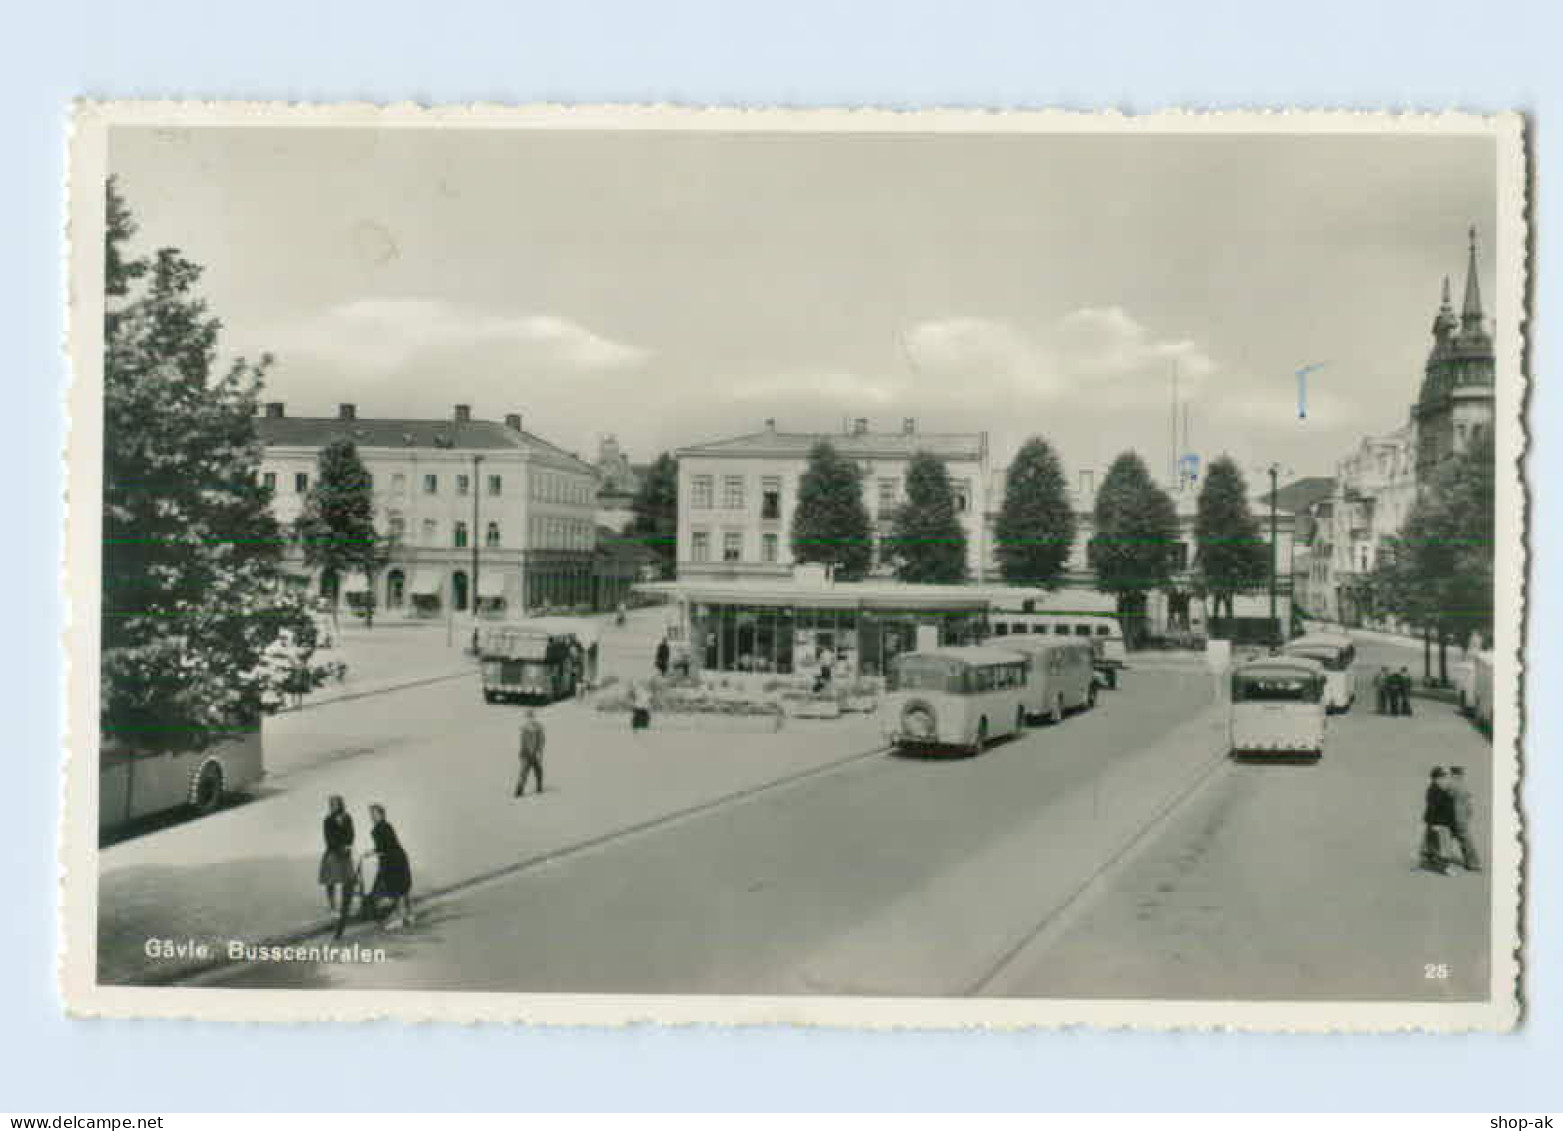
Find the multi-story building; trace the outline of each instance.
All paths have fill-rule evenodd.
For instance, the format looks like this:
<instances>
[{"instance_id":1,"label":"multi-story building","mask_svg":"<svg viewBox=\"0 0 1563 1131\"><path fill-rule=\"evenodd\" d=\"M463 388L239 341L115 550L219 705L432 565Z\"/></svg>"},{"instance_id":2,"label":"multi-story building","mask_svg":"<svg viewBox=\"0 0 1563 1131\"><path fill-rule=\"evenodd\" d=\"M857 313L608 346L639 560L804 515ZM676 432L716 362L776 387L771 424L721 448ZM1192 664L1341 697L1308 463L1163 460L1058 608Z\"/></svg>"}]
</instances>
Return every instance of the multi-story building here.
<instances>
[{"instance_id":1,"label":"multi-story building","mask_svg":"<svg viewBox=\"0 0 1563 1131\"><path fill-rule=\"evenodd\" d=\"M799 483L814 445L827 439L841 455L856 462L862 471L864 501L878 534L886 533L895 510L904 500L907 468L914 455L922 451L940 457L948 467L960 520L967 536L968 570L974 580L983 580L987 560L986 535L988 444L986 433L928 433L918 431L915 419L905 419L899 432L873 432L866 418L858 418L838 434L779 431L773 419L759 432L678 449L679 494L677 571L680 580L726 580L791 577L793 562L790 534ZM876 563L876 575L885 569Z\"/></svg>"},{"instance_id":2,"label":"multi-story building","mask_svg":"<svg viewBox=\"0 0 1563 1131\"><path fill-rule=\"evenodd\" d=\"M1334 493L1310 506L1306 607L1311 615L1351 625L1379 622L1370 591L1370 576L1382 559L1388 540L1402 529L1417 497L1445 462L1461 453L1493 427L1495 407L1495 352L1482 308L1474 228L1470 236L1464 298L1459 317L1453 311L1448 277L1443 280L1441 303L1432 324L1434 344L1426 363L1417 401L1411 406L1406 423L1391 433L1367 437L1338 464Z\"/></svg>"},{"instance_id":3,"label":"multi-story building","mask_svg":"<svg viewBox=\"0 0 1563 1131\"><path fill-rule=\"evenodd\" d=\"M630 461L613 434L600 437L598 456L595 466L599 482L596 497L597 523L619 533L624 533L633 519L633 502L640 485L643 468L637 468Z\"/></svg>"},{"instance_id":4,"label":"multi-story building","mask_svg":"<svg viewBox=\"0 0 1563 1131\"><path fill-rule=\"evenodd\" d=\"M436 616L444 611L498 613L541 607L585 605L594 601L593 560L598 535L594 519L598 479L592 466L525 429L520 414L508 415L503 423L473 419L468 405L457 405L450 420L363 418L352 404L342 404L336 417L290 417L281 403L272 402L255 423L265 448L261 472L278 518L287 529L299 516L315 477L321 448L341 437L352 441L372 479L376 530L389 539L389 560L375 581L374 606L393 615ZM284 565L328 598L331 581L305 566L301 551L292 547ZM337 580L344 595L363 599L369 580L354 574Z\"/></svg>"}]
</instances>

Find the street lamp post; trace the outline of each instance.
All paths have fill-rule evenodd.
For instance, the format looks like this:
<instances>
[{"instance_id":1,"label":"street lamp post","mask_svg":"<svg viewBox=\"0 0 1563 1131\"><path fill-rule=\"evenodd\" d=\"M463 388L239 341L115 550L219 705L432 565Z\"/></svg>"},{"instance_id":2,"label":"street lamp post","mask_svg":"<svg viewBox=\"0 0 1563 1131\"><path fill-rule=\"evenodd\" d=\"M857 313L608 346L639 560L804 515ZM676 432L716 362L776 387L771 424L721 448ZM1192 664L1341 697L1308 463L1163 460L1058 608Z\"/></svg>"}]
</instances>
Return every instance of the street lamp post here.
<instances>
[{"instance_id":1,"label":"street lamp post","mask_svg":"<svg viewBox=\"0 0 1563 1131\"><path fill-rule=\"evenodd\" d=\"M1277 464L1272 463L1268 470L1271 485L1270 500L1270 550L1271 562L1269 596L1269 615L1274 631L1278 636L1282 636L1278 620L1277 600L1278 572L1278 536L1277 483L1279 468Z\"/></svg>"},{"instance_id":2,"label":"street lamp post","mask_svg":"<svg viewBox=\"0 0 1563 1131\"><path fill-rule=\"evenodd\" d=\"M481 493L480 484L480 467L483 457L479 453L472 456L473 463L472 488L472 525L471 540L472 562L472 580L471 603L474 626L474 652L476 648L477 625L480 595L480 550L481 540L479 502Z\"/></svg>"}]
</instances>

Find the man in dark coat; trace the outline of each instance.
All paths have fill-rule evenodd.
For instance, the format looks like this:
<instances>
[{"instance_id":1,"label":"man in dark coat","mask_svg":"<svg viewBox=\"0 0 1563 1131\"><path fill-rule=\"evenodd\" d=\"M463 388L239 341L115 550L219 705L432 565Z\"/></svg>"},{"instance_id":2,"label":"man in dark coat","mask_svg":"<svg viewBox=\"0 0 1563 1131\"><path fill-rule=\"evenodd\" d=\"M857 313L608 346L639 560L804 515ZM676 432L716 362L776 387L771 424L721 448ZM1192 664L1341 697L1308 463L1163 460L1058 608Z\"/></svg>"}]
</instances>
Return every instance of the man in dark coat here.
<instances>
[{"instance_id":1,"label":"man in dark coat","mask_svg":"<svg viewBox=\"0 0 1563 1131\"><path fill-rule=\"evenodd\" d=\"M1466 782L1463 766L1452 766L1449 773L1447 791L1450 798L1452 822L1451 827L1454 838L1461 848L1463 866L1469 871L1480 871L1482 866L1479 852L1476 846L1473 831L1475 804Z\"/></svg>"},{"instance_id":2,"label":"man in dark coat","mask_svg":"<svg viewBox=\"0 0 1563 1131\"><path fill-rule=\"evenodd\" d=\"M1398 674L1398 687L1400 699L1400 714L1406 716L1412 715L1411 695L1413 684L1413 680L1407 667L1403 666Z\"/></svg>"},{"instance_id":3,"label":"man in dark coat","mask_svg":"<svg viewBox=\"0 0 1563 1131\"><path fill-rule=\"evenodd\" d=\"M1392 674L1387 666L1382 666L1374 678L1373 682L1376 695L1377 713L1383 715L1390 713L1391 696L1393 689L1393 683Z\"/></svg>"},{"instance_id":4,"label":"man in dark coat","mask_svg":"<svg viewBox=\"0 0 1563 1131\"><path fill-rule=\"evenodd\" d=\"M523 797L529 776L535 774L537 784L536 793L543 792L543 775L542 756L546 738L543 726L537 719L533 710L527 709L519 736L520 777L515 788L515 797Z\"/></svg>"},{"instance_id":5,"label":"man in dark coat","mask_svg":"<svg viewBox=\"0 0 1563 1131\"><path fill-rule=\"evenodd\" d=\"M1455 821L1455 802L1444 783L1446 775L1443 768L1435 766L1432 770L1424 801L1424 832L1421 857L1423 867L1441 874L1448 874L1448 860L1444 840L1451 835Z\"/></svg>"},{"instance_id":6,"label":"man in dark coat","mask_svg":"<svg viewBox=\"0 0 1563 1131\"><path fill-rule=\"evenodd\" d=\"M658 644L655 655L654 665L659 676L666 676L668 670L670 657L670 647L667 638L663 637Z\"/></svg>"}]
</instances>

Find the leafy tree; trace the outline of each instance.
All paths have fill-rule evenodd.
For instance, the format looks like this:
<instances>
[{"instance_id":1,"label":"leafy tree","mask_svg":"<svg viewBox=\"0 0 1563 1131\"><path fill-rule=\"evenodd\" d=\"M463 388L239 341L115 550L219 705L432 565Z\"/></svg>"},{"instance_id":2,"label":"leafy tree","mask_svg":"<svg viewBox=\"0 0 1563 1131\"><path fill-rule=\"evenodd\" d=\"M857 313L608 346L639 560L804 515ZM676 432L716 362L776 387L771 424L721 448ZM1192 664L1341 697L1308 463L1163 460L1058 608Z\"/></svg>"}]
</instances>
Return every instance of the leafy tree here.
<instances>
[{"instance_id":1,"label":"leafy tree","mask_svg":"<svg viewBox=\"0 0 1563 1131\"><path fill-rule=\"evenodd\" d=\"M199 749L255 722L272 692L262 658L284 636L306 650L313 647L313 627L301 599L286 594L278 568L283 539L260 481L261 448L253 423L264 367L237 361L222 375L212 374L220 325L194 291L202 269L170 248L149 259L131 257L126 249L137 228L113 180L108 181L105 275L103 574L101 726L106 745Z\"/></svg>"},{"instance_id":2,"label":"leafy tree","mask_svg":"<svg viewBox=\"0 0 1563 1131\"><path fill-rule=\"evenodd\" d=\"M1199 496L1195 523L1196 565L1202 588L1212 598L1212 615L1233 617L1234 594L1255 590L1267 582L1269 574L1269 548L1261 536L1259 523L1250 509L1246 483L1236 464L1228 457L1222 456L1211 463Z\"/></svg>"},{"instance_id":3,"label":"leafy tree","mask_svg":"<svg viewBox=\"0 0 1563 1131\"><path fill-rule=\"evenodd\" d=\"M828 440L821 440L810 450L807 466L800 480L790 536L794 561L821 563L834 566L835 576L843 580L858 580L867 574L872 562L873 542L869 515L863 499L862 473L856 463L840 455Z\"/></svg>"},{"instance_id":4,"label":"leafy tree","mask_svg":"<svg viewBox=\"0 0 1563 1131\"><path fill-rule=\"evenodd\" d=\"M1490 432L1477 438L1466 451L1441 466L1422 488L1400 533L1388 540L1369 582L1376 605L1419 629L1438 645L1440 679L1447 681L1447 644L1492 636L1494 608L1495 455Z\"/></svg>"},{"instance_id":5,"label":"leafy tree","mask_svg":"<svg viewBox=\"0 0 1563 1131\"><path fill-rule=\"evenodd\" d=\"M677 547L678 469L676 460L665 451L651 464L639 485L632 501L633 516L628 533L656 554L660 576L667 580L675 575Z\"/></svg>"},{"instance_id":6,"label":"leafy tree","mask_svg":"<svg viewBox=\"0 0 1563 1131\"><path fill-rule=\"evenodd\" d=\"M957 515L954 495L946 464L934 454L918 451L909 462L906 481L906 501L895 510L890 533L883 539L882 550L884 560L893 566L897 579L905 582L949 584L963 581L966 576L966 535Z\"/></svg>"},{"instance_id":7,"label":"leafy tree","mask_svg":"<svg viewBox=\"0 0 1563 1131\"><path fill-rule=\"evenodd\" d=\"M1061 465L1051 446L1041 437L1032 437L1021 446L1010 466L1004 497L993 535L1002 576L1009 583L1057 588L1076 536L1076 518Z\"/></svg>"},{"instance_id":8,"label":"leafy tree","mask_svg":"<svg viewBox=\"0 0 1563 1131\"><path fill-rule=\"evenodd\" d=\"M1178 530L1176 511L1170 496L1153 482L1142 459L1131 450L1114 459L1097 494L1094 513L1094 534L1088 548L1099 591L1116 594L1119 616L1124 620L1126 636L1139 640L1144 634L1148 593L1171 584Z\"/></svg>"},{"instance_id":9,"label":"leafy tree","mask_svg":"<svg viewBox=\"0 0 1563 1131\"><path fill-rule=\"evenodd\" d=\"M328 442L317 456L317 472L293 531L308 564L322 570L334 595L340 592L340 579L354 572L364 574L372 601L375 577L387 558L385 543L375 530L372 481L351 440L339 437Z\"/></svg>"}]
</instances>

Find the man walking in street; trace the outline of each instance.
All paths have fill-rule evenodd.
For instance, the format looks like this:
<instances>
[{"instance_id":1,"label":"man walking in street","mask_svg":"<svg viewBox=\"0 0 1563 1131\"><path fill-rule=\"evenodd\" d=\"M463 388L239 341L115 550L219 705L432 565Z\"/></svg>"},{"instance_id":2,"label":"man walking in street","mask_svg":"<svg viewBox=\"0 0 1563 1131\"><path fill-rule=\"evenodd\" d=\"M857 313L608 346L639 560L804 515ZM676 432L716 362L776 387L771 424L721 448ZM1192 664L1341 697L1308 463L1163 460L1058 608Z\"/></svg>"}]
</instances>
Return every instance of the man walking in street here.
<instances>
[{"instance_id":1,"label":"man walking in street","mask_svg":"<svg viewBox=\"0 0 1563 1131\"><path fill-rule=\"evenodd\" d=\"M1399 695L1399 714L1406 716L1412 716L1411 696L1413 681L1406 666L1402 666L1399 673L1397 684Z\"/></svg>"},{"instance_id":2,"label":"man walking in street","mask_svg":"<svg viewBox=\"0 0 1563 1131\"><path fill-rule=\"evenodd\" d=\"M515 798L523 797L529 776L536 774L536 793L544 791L542 757L546 739L544 728L532 709L527 709L520 729L519 740L520 777L515 789Z\"/></svg>"},{"instance_id":3,"label":"man walking in street","mask_svg":"<svg viewBox=\"0 0 1563 1131\"><path fill-rule=\"evenodd\" d=\"M1481 870L1481 860L1473 834L1474 812L1474 801L1467 785L1463 767L1451 766L1446 788L1452 802L1452 830L1454 838L1461 848L1463 865L1467 871L1476 872Z\"/></svg>"},{"instance_id":4,"label":"man walking in street","mask_svg":"<svg viewBox=\"0 0 1563 1131\"><path fill-rule=\"evenodd\" d=\"M1424 797L1424 833L1421 852L1422 867L1442 875L1448 875L1448 856L1445 841L1451 834L1454 818L1453 798L1444 784L1445 770L1435 765L1430 774L1430 780Z\"/></svg>"},{"instance_id":5,"label":"man walking in street","mask_svg":"<svg viewBox=\"0 0 1563 1131\"><path fill-rule=\"evenodd\" d=\"M668 671L670 655L670 645L665 635L660 641L655 652L654 666L659 676L665 677Z\"/></svg>"},{"instance_id":6,"label":"man walking in street","mask_svg":"<svg viewBox=\"0 0 1563 1131\"><path fill-rule=\"evenodd\" d=\"M1390 714L1390 708L1392 685L1392 675L1387 665L1382 666L1374 678L1373 683L1376 694L1377 714L1382 715Z\"/></svg>"}]
</instances>

